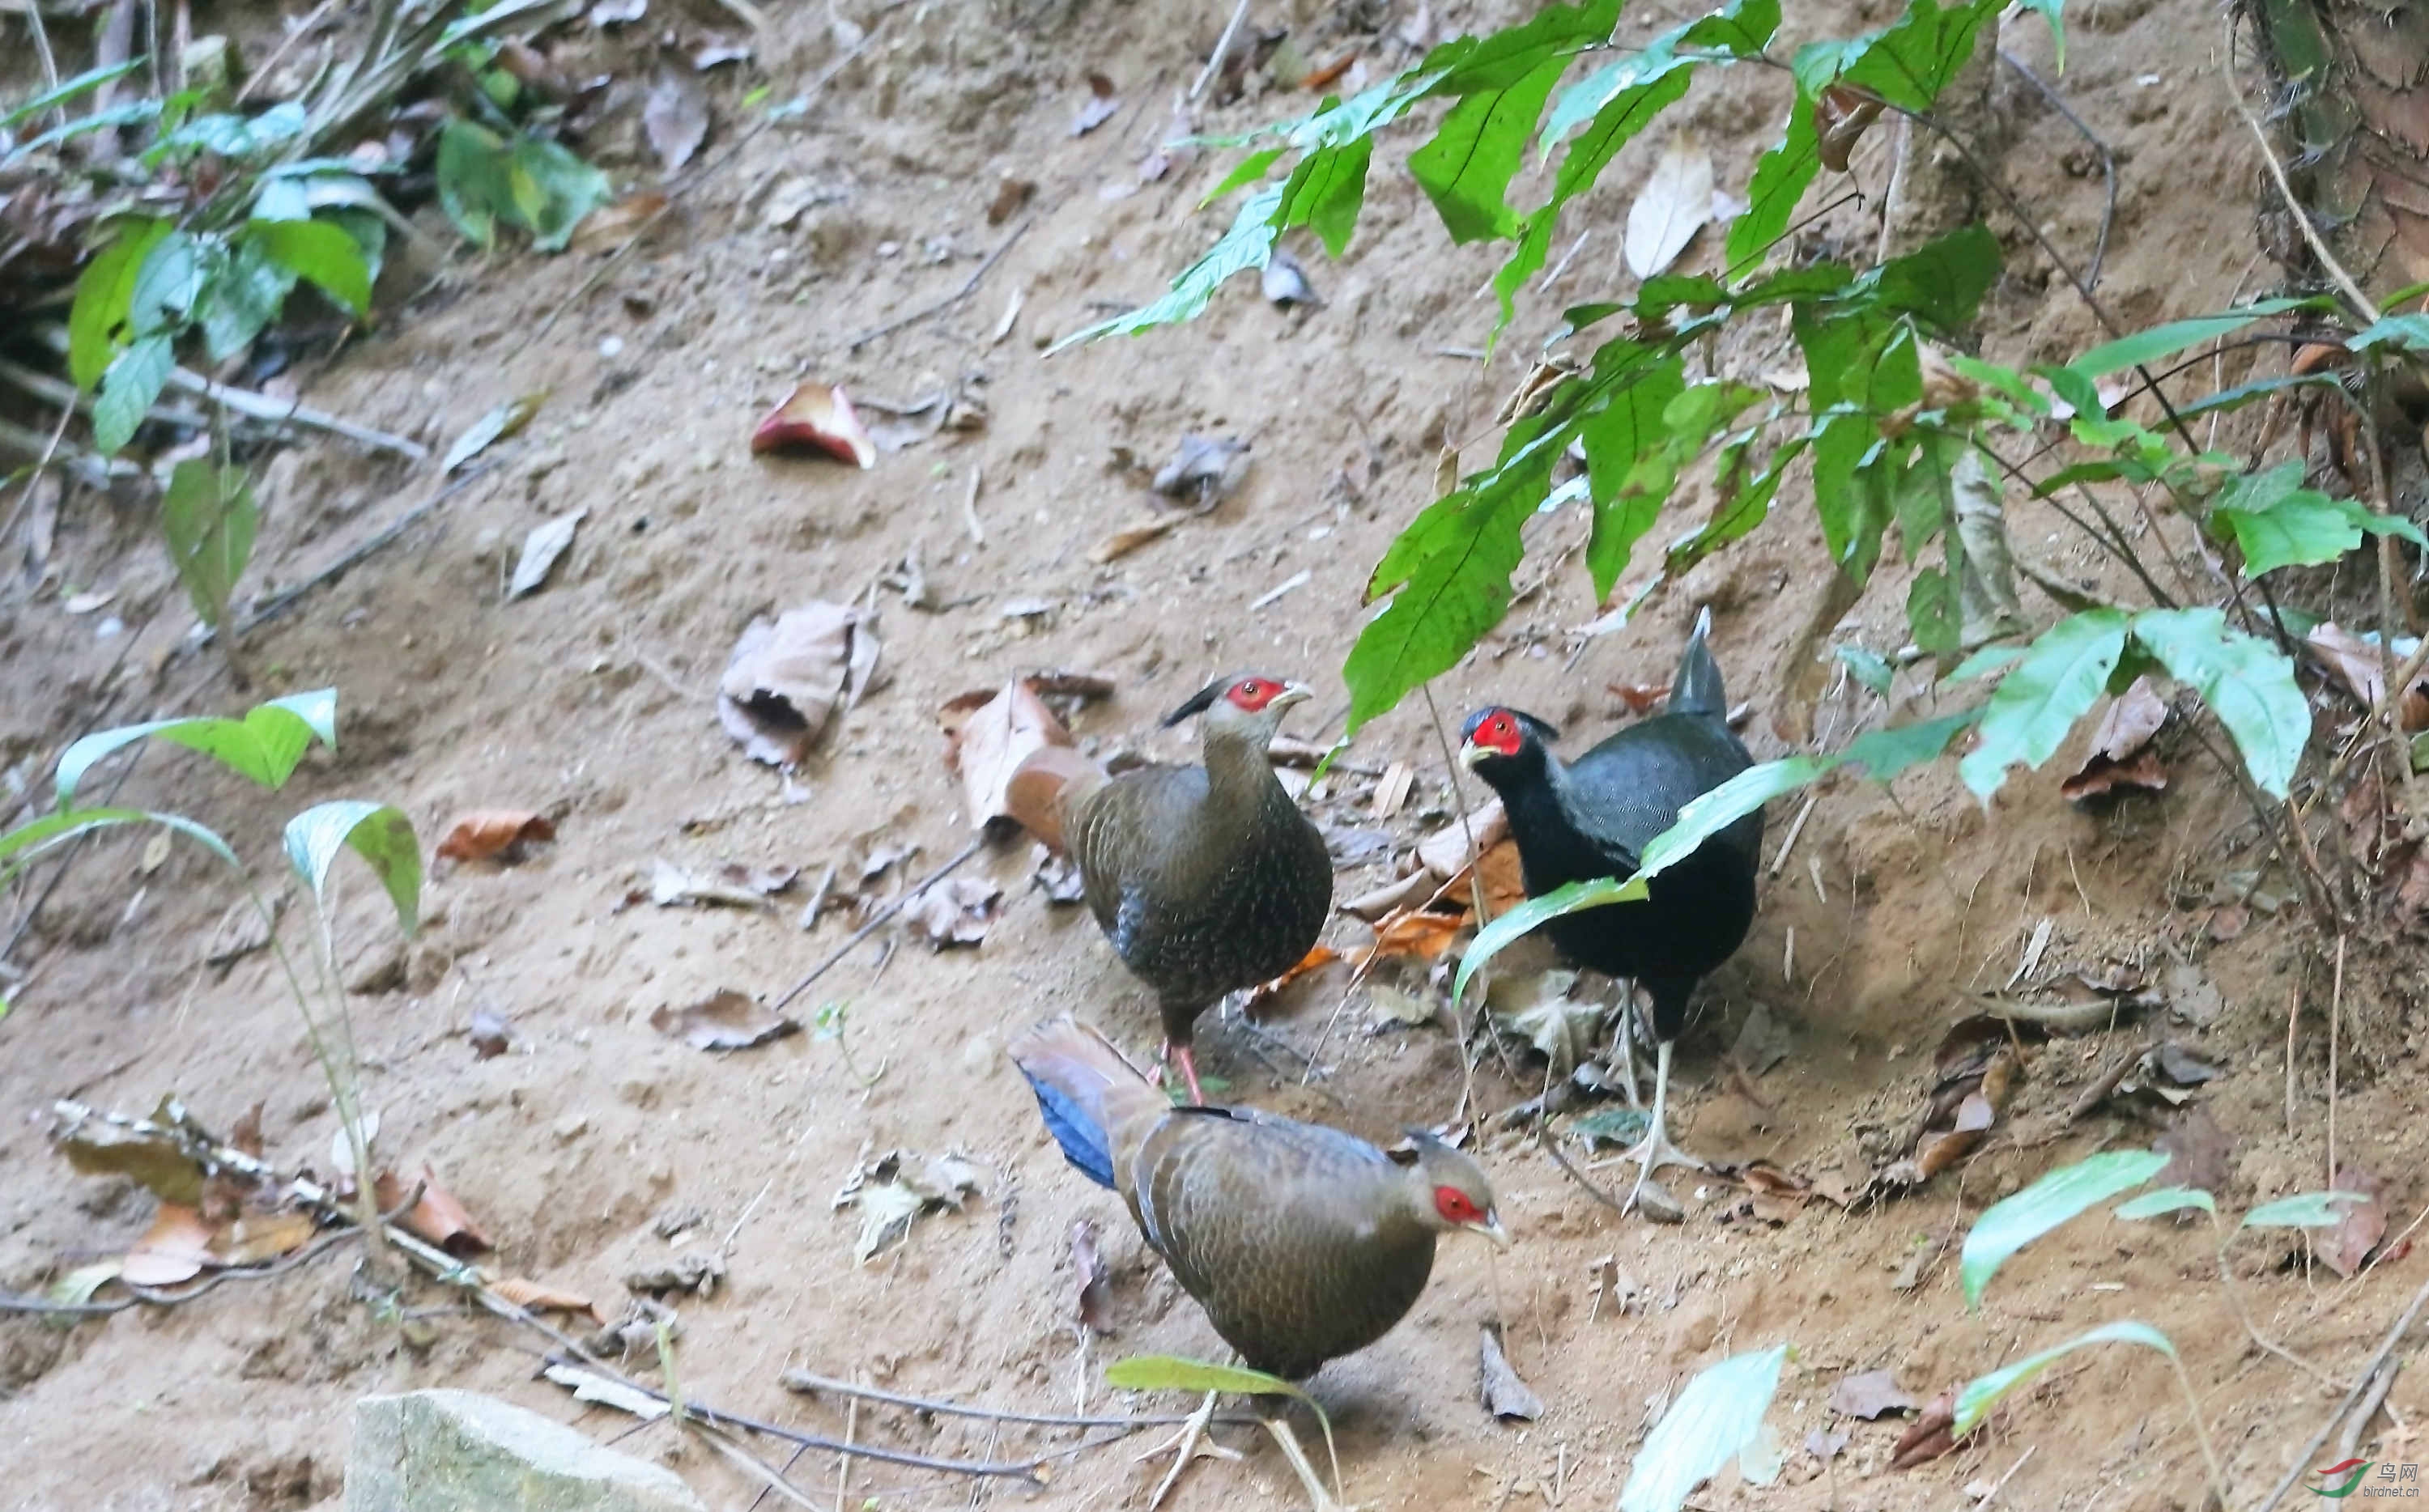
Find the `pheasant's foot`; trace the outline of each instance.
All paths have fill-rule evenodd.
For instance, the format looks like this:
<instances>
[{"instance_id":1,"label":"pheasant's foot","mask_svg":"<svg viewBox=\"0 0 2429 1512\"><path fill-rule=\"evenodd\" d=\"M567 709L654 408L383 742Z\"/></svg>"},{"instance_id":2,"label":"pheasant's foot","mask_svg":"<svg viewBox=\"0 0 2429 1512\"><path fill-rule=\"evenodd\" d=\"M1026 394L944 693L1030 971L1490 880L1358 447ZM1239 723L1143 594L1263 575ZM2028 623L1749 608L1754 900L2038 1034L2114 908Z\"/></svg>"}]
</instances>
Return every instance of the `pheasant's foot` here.
<instances>
[{"instance_id":1,"label":"pheasant's foot","mask_svg":"<svg viewBox=\"0 0 2429 1512\"><path fill-rule=\"evenodd\" d=\"M1154 1512L1173 1487L1186 1466L1196 1457L1201 1449L1236 1457L1235 1452L1225 1451L1206 1438L1206 1431L1217 1400L1217 1393L1210 1391L1175 1438L1138 1457L1148 1458L1177 1444L1178 1452L1148 1504L1148 1512Z\"/></svg>"},{"instance_id":2,"label":"pheasant's foot","mask_svg":"<svg viewBox=\"0 0 2429 1512\"><path fill-rule=\"evenodd\" d=\"M1311 1500L1312 1512L1363 1512L1359 1508L1339 1501L1326 1487L1312 1465L1288 1423L1282 1417L1276 1416L1264 1419L1264 1425L1296 1472Z\"/></svg>"},{"instance_id":3,"label":"pheasant's foot","mask_svg":"<svg viewBox=\"0 0 2429 1512\"><path fill-rule=\"evenodd\" d=\"M1203 1106L1205 1100L1194 1064L1194 1053L1191 1046L1184 1044L1177 1045L1167 1040L1162 1049L1162 1060L1165 1068L1177 1066L1181 1072L1188 1090L1190 1103ZM1158 1083L1168 1085L1166 1072L1160 1071Z\"/></svg>"}]
</instances>

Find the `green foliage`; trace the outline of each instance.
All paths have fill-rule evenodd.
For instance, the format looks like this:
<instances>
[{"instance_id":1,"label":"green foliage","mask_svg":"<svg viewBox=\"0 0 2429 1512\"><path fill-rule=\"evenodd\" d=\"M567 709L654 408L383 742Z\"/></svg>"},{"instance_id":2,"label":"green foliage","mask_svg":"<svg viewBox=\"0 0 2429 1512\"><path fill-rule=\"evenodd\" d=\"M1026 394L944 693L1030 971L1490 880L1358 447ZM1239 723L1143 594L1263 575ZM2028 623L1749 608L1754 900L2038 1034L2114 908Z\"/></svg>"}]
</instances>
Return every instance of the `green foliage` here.
<instances>
[{"instance_id":1,"label":"green foliage","mask_svg":"<svg viewBox=\"0 0 2429 1512\"><path fill-rule=\"evenodd\" d=\"M1757 1445L1789 1351L1786 1345L1737 1355L1702 1371L1683 1389L1647 1437L1632 1464L1619 1501L1620 1512L1678 1512L1694 1490L1736 1457Z\"/></svg>"},{"instance_id":2,"label":"green foliage","mask_svg":"<svg viewBox=\"0 0 2429 1512\"><path fill-rule=\"evenodd\" d=\"M1336 1488L1340 1486L1338 1462L1330 1418L1319 1402L1296 1384L1278 1376L1240 1366L1223 1365L1173 1356L1132 1356L1111 1363L1104 1372L1108 1386L1126 1390L1172 1390L1284 1396L1304 1404L1315 1414L1324 1434Z\"/></svg>"},{"instance_id":3,"label":"green foliage","mask_svg":"<svg viewBox=\"0 0 2429 1512\"><path fill-rule=\"evenodd\" d=\"M2156 1151L2111 1151L2049 1172L2038 1181L1986 1209L1970 1230L1961 1249L1960 1277L1968 1307L1977 1307L1988 1281L2012 1254L2098 1204L2150 1180L2168 1165L2171 1157Z\"/></svg>"},{"instance_id":4,"label":"green foliage","mask_svg":"<svg viewBox=\"0 0 2429 1512\"><path fill-rule=\"evenodd\" d=\"M2173 1187L2147 1192L2120 1205L2112 1215L2121 1220L2139 1221L2187 1210L2198 1209L2215 1218L2217 1211L2216 1202L2210 1192L2196 1188Z\"/></svg>"},{"instance_id":5,"label":"green foliage","mask_svg":"<svg viewBox=\"0 0 2429 1512\"><path fill-rule=\"evenodd\" d=\"M2284 800L2311 730L2311 710L2295 680L2290 660L2256 637L2230 628L2220 609L2206 606L2192 609L2142 611L2134 617L2133 637L2176 678L2193 688L2232 736L2254 781L2269 796Z\"/></svg>"},{"instance_id":6,"label":"green foliage","mask_svg":"<svg viewBox=\"0 0 2429 1512\"><path fill-rule=\"evenodd\" d=\"M2339 1204L2363 1203L2370 1200L2365 1193L2334 1191L2306 1192L2267 1203L2247 1211L2239 1227L2244 1228L2283 1227L2310 1228L2334 1227L2345 1216L2338 1210Z\"/></svg>"},{"instance_id":7,"label":"green foliage","mask_svg":"<svg viewBox=\"0 0 2429 1512\"><path fill-rule=\"evenodd\" d=\"M2092 1345L2111 1342L2137 1343L2176 1359L2176 1349L2164 1334L2147 1324L2128 1320L2110 1323L1972 1381L1958 1394L1952 1431L1962 1436L1978 1426L2002 1398L2068 1355Z\"/></svg>"},{"instance_id":8,"label":"green foliage","mask_svg":"<svg viewBox=\"0 0 2429 1512\"><path fill-rule=\"evenodd\" d=\"M58 759L54 787L61 811L71 810L83 777L105 757L140 740L157 737L213 758L239 775L273 791L284 787L314 738L335 748L336 694L333 688L272 699L249 711L240 720L201 716L150 722L94 732L73 743Z\"/></svg>"},{"instance_id":9,"label":"green foliage","mask_svg":"<svg viewBox=\"0 0 2429 1512\"><path fill-rule=\"evenodd\" d=\"M2234 478L2219 495L2211 506L2212 533L2231 536L2242 553L2244 574L2249 578L2285 566L2317 566L2331 563L2361 545L2364 534L2392 535L2429 550L2429 540L2411 520L2377 514L2350 499L2332 499L2323 492L2303 486L2306 464L2291 458L2267 470Z\"/></svg>"},{"instance_id":10,"label":"green foliage","mask_svg":"<svg viewBox=\"0 0 2429 1512\"><path fill-rule=\"evenodd\" d=\"M308 888L317 906L325 907L328 874L338 856L350 847L369 864L393 902L400 928L410 936L417 929L422 864L409 819L396 807L359 800L340 800L316 805L292 818L285 830L285 845L292 870Z\"/></svg>"},{"instance_id":11,"label":"green foliage","mask_svg":"<svg viewBox=\"0 0 2429 1512\"><path fill-rule=\"evenodd\" d=\"M173 564L203 622L216 630L222 626L235 585L249 559L259 515L245 469L196 460L177 464L163 500L162 523Z\"/></svg>"},{"instance_id":12,"label":"green foliage","mask_svg":"<svg viewBox=\"0 0 2429 1512\"><path fill-rule=\"evenodd\" d=\"M509 139L472 122L458 118L448 121L440 131L435 165L441 207L465 237L486 250L493 246L500 224L528 233L537 251L560 252L582 219L607 200L611 190L606 176L552 140L530 132L518 132Z\"/></svg>"},{"instance_id":13,"label":"green foliage","mask_svg":"<svg viewBox=\"0 0 2429 1512\"><path fill-rule=\"evenodd\" d=\"M2019 761L2037 768L2052 755L2074 723L2101 697L2125 649L2128 619L2122 612L2105 609L2083 612L2061 621L2040 636L1999 683L1984 712L1979 746L1960 763L1960 774L1969 787L1985 799L2003 783L2008 767Z\"/></svg>"},{"instance_id":14,"label":"green foliage","mask_svg":"<svg viewBox=\"0 0 2429 1512\"><path fill-rule=\"evenodd\" d=\"M148 64L148 56L139 56L121 63L101 66L62 81L55 87L38 93L20 106L0 114L0 131L11 131L24 123L69 103L105 85L130 74Z\"/></svg>"}]
</instances>

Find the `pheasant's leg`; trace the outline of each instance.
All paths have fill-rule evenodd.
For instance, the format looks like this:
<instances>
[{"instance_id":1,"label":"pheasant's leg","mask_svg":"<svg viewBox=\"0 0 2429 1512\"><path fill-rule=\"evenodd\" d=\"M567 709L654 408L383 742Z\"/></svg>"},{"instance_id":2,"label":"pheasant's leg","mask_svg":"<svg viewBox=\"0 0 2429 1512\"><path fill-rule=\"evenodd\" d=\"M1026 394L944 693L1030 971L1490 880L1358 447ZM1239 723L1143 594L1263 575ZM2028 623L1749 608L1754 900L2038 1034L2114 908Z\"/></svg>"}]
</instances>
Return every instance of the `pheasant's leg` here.
<instances>
[{"instance_id":1,"label":"pheasant's leg","mask_svg":"<svg viewBox=\"0 0 2429 1512\"><path fill-rule=\"evenodd\" d=\"M1217 1393L1209 1391L1198 1408L1190 1417L1178 1438L1178 1454L1148 1504L1148 1512L1153 1512L1170 1491L1184 1469L1194 1457L1200 1438L1205 1432L1217 1400Z\"/></svg>"},{"instance_id":2,"label":"pheasant's leg","mask_svg":"<svg viewBox=\"0 0 2429 1512\"><path fill-rule=\"evenodd\" d=\"M1706 1163L1677 1148L1667 1137L1665 1125L1666 1091L1674 1043L1665 1039L1658 1046L1656 1092L1648 1131L1644 1141L1628 1154L1642 1161L1639 1178L1623 1208L1634 1206L1654 1171L1664 1166L1677 1166L1699 1171L1709 1169Z\"/></svg>"},{"instance_id":3,"label":"pheasant's leg","mask_svg":"<svg viewBox=\"0 0 2429 1512\"><path fill-rule=\"evenodd\" d=\"M1166 1066L1178 1066L1189 1092L1189 1099L1192 1104L1203 1105L1205 1101L1194 1064L1194 1051L1188 1044L1176 1044L1168 1040L1164 1043L1161 1058Z\"/></svg>"},{"instance_id":4,"label":"pheasant's leg","mask_svg":"<svg viewBox=\"0 0 2429 1512\"><path fill-rule=\"evenodd\" d=\"M1623 982L1620 989L1617 1043L1622 1060L1622 1078L1629 1107L1641 1109L1644 1106L1639 1090L1634 1055L1634 1041L1637 1022L1636 983L1630 979Z\"/></svg>"},{"instance_id":5,"label":"pheasant's leg","mask_svg":"<svg viewBox=\"0 0 2429 1512\"><path fill-rule=\"evenodd\" d=\"M1337 1501L1322 1483L1284 1418L1277 1415L1264 1419L1265 1427L1275 1439L1311 1499L1312 1512L1356 1512L1358 1510Z\"/></svg>"}]
</instances>

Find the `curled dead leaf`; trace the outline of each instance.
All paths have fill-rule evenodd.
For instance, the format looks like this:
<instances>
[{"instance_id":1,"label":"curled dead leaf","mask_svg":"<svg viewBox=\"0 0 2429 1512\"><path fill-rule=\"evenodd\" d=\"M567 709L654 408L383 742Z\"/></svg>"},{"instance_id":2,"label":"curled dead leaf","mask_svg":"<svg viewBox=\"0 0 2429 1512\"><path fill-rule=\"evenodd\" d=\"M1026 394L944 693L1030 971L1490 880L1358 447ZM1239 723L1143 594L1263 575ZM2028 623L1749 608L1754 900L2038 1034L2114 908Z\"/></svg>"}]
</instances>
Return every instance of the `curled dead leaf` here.
<instances>
[{"instance_id":1,"label":"curled dead leaf","mask_svg":"<svg viewBox=\"0 0 2429 1512\"><path fill-rule=\"evenodd\" d=\"M146 1232L127 1253L121 1266L119 1278L129 1286L158 1287L174 1286L190 1280L215 1262L211 1248L214 1234L197 1209L181 1204L163 1202Z\"/></svg>"},{"instance_id":2,"label":"curled dead leaf","mask_svg":"<svg viewBox=\"0 0 2429 1512\"><path fill-rule=\"evenodd\" d=\"M1090 549L1089 559L1097 565L1109 564L1161 537L1172 529L1181 517L1168 514L1162 518L1145 521L1116 531Z\"/></svg>"},{"instance_id":3,"label":"curled dead leaf","mask_svg":"<svg viewBox=\"0 0 2429 1512\"><path fill-rule=\"evenodd\" d=\"M867 469L874 466L878 449L840 386L805 381L760 422L750 442L752 454L812 450Z\"/></svg>"},{"instance_id":4,"label":"curled dead leaf","mask_svg":"<svg viewBox=\"0 0 2429 1512\"><path fill-rule=\"evenodd\" d=\"M144 1134L121 1127L96 1116L84 1116L56 1132L54 1142L74 1170L85 1175L127 1176L172 1207L197 1208L203 1198L204 1172L177 1142L164 1135Z\"/></svg>"},{"instance_id":5,"label":"curled dead leaf","mask_svg":"<svg viewBox=\"0 0 2429 1512\"><path fill-rule=\"evenodd\" d=\"M1854 148L1866 129L1877 119L1885 105L1880 99L1853 87L1834 84L1824 89L1816 99L1812 113L1817 139L1817 156L1833 173L1846 173Z\"/></svg>"},{"instance_id":6,"label":"curled dead leaf","mask_svg":"<svg viewBox=\"0 0 2429 1512\"><path fill-rule=\"evenodd\" d=\"M1002 896L1001 889L982 879L956 878L934 883L904 908L901 916L912 932L938 950L956 945L976 945L982 942L995 919Z\"/></svg>"},{"instance_id":7,"label":"curled dead leaf","mask_svg":"<svg viewBox=\"0 0 2429 1512\"><path fill-rule=\"evenodd\" d=\"M599 1325L604 1327L608 1321L591 1299L586 1295L520 1277L504 1277L489 1283L489 1290L511 1304L534 1312L558 1312L587 1316Z\"/></svg>"},{"instance_id":8,"label":"curled dead leaf","mask_svg":"<svg viewBox=\"0 0 2429 1512\"><path fill-rule=\"evenodd\" d=\"M1952 1389L1934 1396L1894 1445L1892 1470L1908 1470L1948 1454L1955 1448L1954 1428L1956 1395Z\"/></svg>"},{"instance_id":9,"label":"curled dead leaf","mask_svg":"<svg viewBox=\"0 0 2429 1512\"><path fill-rule=\"evenodd\" d=\"M407 1182L391 1172L381 1171L373 1184L374 1199L383 1212L391 1212L410 1195L416 1200L396 1222L406 1231L457 1257L468 1258L489 1252L492 1242L479 1230L462 1203L441 1185L426 1163Z\"/></svg>"},{"instance_id":10,"label":"curled dead leaf","mask_svg":"<svg viewBox=\"0 0 2429 1512\"><path fill-rule=\"evenodd\" d=\"M752 1048L800 1031L799 1022L769 1010L746 994L729 988L684 1008L663 1005L653 1011L649 1020L655 1029L703 1050L731 1050Z\"/></svg>"},{"instance_id":11,"label":"curled dead leaf","mask_svg":"<svg viewBox=\"0 0 2429 1512\"><path fill-rule=\"evenodd\" d=\"M554 824L537 812L509 809L475 810L457 817L438 845L435 853L443 860L471 861L499 858L519 859L527 845L555 839Z\"/></svg>"},{"instance_id":12,"label":"curled dead leaf","mask_svg":"<svg viewBox=\"0 0 2429 1512\"><path fill-rule=\"evenodd\" d=\"M836 715L855 705L877 682L880 649L871 616L851 606L817 601L785 612L774 620L755 618L738 638L719 685L718 709L720 723L754 761L775 765L796 765L805 759Z\"/></svg>"},{"instance_id":13,"label":"curled dead leaf","mask_svg":"<svg viewBox=\"0 0 2429 1512\"><path fill-rule=\"evenodd\" d=\"M1469 924L1467 910L1441 913L1419 906L1406 909L1378 923L1375 940L1356 956L1361 974L1380 960L1395 958L1409 958L1431 962L1447 951Z\"/></svg>"},{"instance_id":14,"label":"curled dead leaf","mask_svg":"<svg viewBox=\"0 0 2429 1512\"><path fill-rule=\"evenodd\" d=\"M282 1212L241 1214L219 1229L209 1243L214 1264L231 1267L254 1265L292 1253L309 1241L319 1230L313 1214L296 1209Z\"/></svg>"},{"instance_id":15,"label":"curled dead leaf","mask_svg":"<svg viewBox=\"0 0 2429 1512\"><path fill-rule=\"evenodd\" d=\"M1305 956L1280 977L1252 988L1241 1005L1242 1012L1253 1014L1259 1007L1275 999L1292 983L1339 958L1339 952L1330 946L1319 944L1311 948Z\"/></svg>"},{"instance_id":16,"label":"curled dead leaf","mask_svg":"<svg viewBox=\"0 0 2429 1512\"><path fill-rule=\"evenodd\" d=\"M2338 1224L2319 1234L2316 1244L2321 1260L2343 1279L2355 1275L2386 1234L2387 1215L2381 1198L2386 1184L2372 1173L2348 1166L2338 1171L2332 1183L2333 1191L2362 1193L2363 1201L2338 1204Z\"/></svg>"},{"instance_id":17,"label":"curled dead leaf","mask_svg":"<svg viewBox=\"0 0 2429 1512\"><path fill-rule=\"evenodd\" d=\"M669 175L687 163L703 142L709 124L709 105L704 88L694 71L662 67L645 100L641 113L645 133Z\"/></svg>"},{"instance_id":18,"label":"curled dead leaf","mask_svg":"<svg viewBox=\"0 0 2429 1512\"><path fill-rule=\"evenodd\" d=\"M1060 848L1060 799L1071 783L1096 781L1101 771L1074 748L1068 730L1026 679L1016 679L996 692L973 691L948 701L938 712L946 741L945 762L948 771L960 779L971 824L982 830L1006 822L1016 823L1050 846Z\"/></svg>"},{"instance_id":19,"label":"curled dead leaf","mask_svg":"<svg viewBox=\"0 0 2429 1512\"><path fill-rule=\"evenodd\" d=\"M1919 1405L1916 1400L1897 1387L1892 1371L1877 1369L1842 1376L1832 1389L1829 1405L1833 1413L1872 1422L1891 1413L1914 1410Z\"/></svg>"},{"instance_id":20,"label":"curled dead leaf","mask_svg":"<svg viewBox=\"0 0 2429 1512\"><path fill-rule=\"evenodd\" d=\"M2355 698L2374 710L2383 699L2386 673L2378 645L2325 620L2305 636L2305 645ZM2395 711L2402 729L2408 731L2429 728L2429 672L2425 672L2404 689ZM2393 659L2400 663L2416 646L2400 640L2390 644Z\"/></svg>"},{"instance_id":21,"label":"curled dead leaf","mask_svg":"<svg viewBox=\"0 0 2429 1512\"><path fill-rule=\"evenodd\" d=\"M2150 744L2169 716L2169 706L2145 677L2139 678L2109 704L2093 734L2091 750L2083 766L2063 782L2061 792L2071 801L2080 802L2130 786L2163 791L2168 781L2167 771Z\"/></svg>"},{"instance_id":22,"label":"curled dead leaf","mask_svg":"<svg viewBox=\"0 0 2429 1512\"><path fill-rule=\"evenodd\" d=\"M1099 1250L1097 1227L1090 1220L1083 1218L1074 1222L1069 1241L1073 1269L1080 1282L1075 1298L1075 1314L1083 1327L1099 1336L1113 1333L1110 1302L1110 1269Z\"/></svg>"},{"instance_id":23,"label":"curled dead leaf","mask_svg":"<svg viewBox=\"0 0 2429 1512\"><path fill-rule=\"evenodd\" d=\"M1503 1422L1534 1422L1542 1416L1544 1408L1540 1397L1527 1385L1506 1356L1499 1325L1489 1322L1480 1330L1480 1393L1484 1406L1495 1419Z\"/></svg>"}]
</instances>

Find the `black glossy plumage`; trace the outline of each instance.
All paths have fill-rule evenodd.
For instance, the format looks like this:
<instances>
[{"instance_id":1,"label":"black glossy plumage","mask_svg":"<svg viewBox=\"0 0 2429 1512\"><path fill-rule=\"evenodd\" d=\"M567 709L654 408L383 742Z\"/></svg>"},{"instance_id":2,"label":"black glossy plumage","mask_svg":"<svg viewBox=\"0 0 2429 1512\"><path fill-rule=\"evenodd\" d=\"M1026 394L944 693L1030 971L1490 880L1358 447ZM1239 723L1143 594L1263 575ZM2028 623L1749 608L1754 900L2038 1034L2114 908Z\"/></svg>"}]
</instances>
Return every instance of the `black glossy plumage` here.
<instances>
[{"instance_id":1,"label":"black glossy plumage","mask_svg":"<svg viewBox=\"0 0 2429 1512\"><path fill-rule=\"evenodd\" d=\"M1750 754L1727 726L1723 679L1707 643L1707 621L1700 619L1680 662L1665 713L1618 731L1574 762L1564 764L1547 748L1557 731L1515 711L1486 709L1471 716L1462 731L1472 745L1495 713L1514 715L1524 733L1514 754L1481 754L1473 767L1503 798L1529 896L1539 896L1576 880L1633 875L1644 846L1671 826L1682 805L1752 765ZM1666 1043L1679 1034L1694 987L1740 947L1754 917L1763 815L1757 810L1707 840L1693 856L1652 879L1649 900L1589 910L1550 922L1545 930L1572 964L1640 982L1651 998L1656 1034Z\"/></svg>"}]
</instances>

